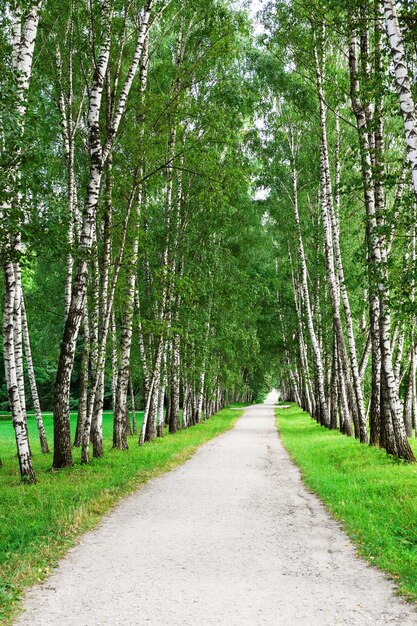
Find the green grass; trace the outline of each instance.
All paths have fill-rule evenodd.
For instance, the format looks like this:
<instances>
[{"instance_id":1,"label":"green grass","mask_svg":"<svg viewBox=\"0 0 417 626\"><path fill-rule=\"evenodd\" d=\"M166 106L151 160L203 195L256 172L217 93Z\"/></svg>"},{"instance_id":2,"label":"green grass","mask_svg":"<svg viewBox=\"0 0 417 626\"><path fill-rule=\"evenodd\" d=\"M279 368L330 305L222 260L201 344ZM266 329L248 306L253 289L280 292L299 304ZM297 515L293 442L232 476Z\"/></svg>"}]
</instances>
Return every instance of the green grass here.
<instances>
[{"instance_id":1,"label":"green grass","mask_svg":"<svg viewBox=\"0 0 417 626\"><path fill-rule=\"evenodd\" d=\"M112 417L110 413L104 413L103 426L104 456L100 459L93 459L89 466L80 466L79 461L80 451L74 448L75 466L58 472L51 471L52 454L41 455L34 417L28 420L35 471L38 482L34 485L22 484L19 478L12 423L4 421L0 422L0 454L4 464L0 471L0 623L8 623L17 609L22 591L27 587L45 578L49 571L74 543L80 534L92 528L109 509L123 496L133 491L152 478L186 461L195 451L197 447L232 427L242 412L226 408L203 423L139 447L136 436L129 439L130 450L124 452L112 450ZM44 419L49 443L52 444L52 416L47 414ZM72 433L75 429L76 415L71 414ZM139 428L143 414L138 414Z\"/></svg>"},{"instance_id":2,"label":"green grass","mask_svg":"<svg viewBox=\"0 0 417 626\"><path fill-rule=\"evenodd\" d=\"M285 447L301 470L303 478L308 487L319 495L335 518L339 520L356 545L358 553L387 573L394 579L400 593L412 601L417 601L417 466L404 463L389 457L384 451L364 445L335 431L330 431L319 425L296 405L286 409L277 409L277 424ZM413 448L417 453L417 443L412 441Z\"/></svg>"}]
</instances>

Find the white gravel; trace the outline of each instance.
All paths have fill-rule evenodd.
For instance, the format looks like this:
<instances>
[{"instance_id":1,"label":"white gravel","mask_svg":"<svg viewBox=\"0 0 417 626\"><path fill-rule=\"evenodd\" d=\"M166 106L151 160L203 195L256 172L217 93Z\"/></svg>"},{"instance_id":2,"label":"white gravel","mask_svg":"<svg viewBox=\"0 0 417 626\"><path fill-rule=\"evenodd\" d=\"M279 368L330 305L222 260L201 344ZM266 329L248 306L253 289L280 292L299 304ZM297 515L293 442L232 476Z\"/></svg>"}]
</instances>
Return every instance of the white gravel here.
<instances>
[{"instance_id":1,"label":"white gravel","mask_svg":"<svg viewBox=\"0 0 417 626\"><path fill-rule=\"evenodd\" d=\"M317 626L345 624L362 626L386 624L417 625L417 616L412 607L394 595L394 587L383 575L356 557L351 543L317 498L306 490L296 469L279 441L274 423L273 397L268 404L249 407L234 429L202 447L186 464L153 481L117 506L97 529L85 535L44 584L31 590L24 602L25 612L16 624L31 626L164 625L285 626L300 625Z\"/></svg>"}]
</instances>

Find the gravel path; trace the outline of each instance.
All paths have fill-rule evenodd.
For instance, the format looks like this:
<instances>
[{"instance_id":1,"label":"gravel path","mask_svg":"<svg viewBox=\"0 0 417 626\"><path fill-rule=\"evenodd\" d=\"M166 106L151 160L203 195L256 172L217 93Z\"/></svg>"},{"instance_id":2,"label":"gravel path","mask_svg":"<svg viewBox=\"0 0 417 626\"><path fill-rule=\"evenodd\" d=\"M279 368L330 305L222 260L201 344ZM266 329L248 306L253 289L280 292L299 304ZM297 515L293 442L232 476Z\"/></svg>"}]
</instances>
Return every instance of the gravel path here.
<instances>
[{"instance_id":1,"label":"gravel path","mask_svg":"<svg viewBox=\"0 0 417 626\"><path fill-rule=\"evenodd\" d=\"M274 413L271 398L266 404L249 407L234 429L205 445L186 464L155 480L122 502L97 529L85 535L46 582L29 593L24 602L25 612L17 623L21 625L88 626L108 625L195 626L220 625L229 626L356 625L360 626L386 624L417 625L417 615L412 608L393 594L393 585L380 573L355 557L350 541L329 516L318 499L304 488L298 472L279 441L274 424Z\"/></svg>"}]
</instances>

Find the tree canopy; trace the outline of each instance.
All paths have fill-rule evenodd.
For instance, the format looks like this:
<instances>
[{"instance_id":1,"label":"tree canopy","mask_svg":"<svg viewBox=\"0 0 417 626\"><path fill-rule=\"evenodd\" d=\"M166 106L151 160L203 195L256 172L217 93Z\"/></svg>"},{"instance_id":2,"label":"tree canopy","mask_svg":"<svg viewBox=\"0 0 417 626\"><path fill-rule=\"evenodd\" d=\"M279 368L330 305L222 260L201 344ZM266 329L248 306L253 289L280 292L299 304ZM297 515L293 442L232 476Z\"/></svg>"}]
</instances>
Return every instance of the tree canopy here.
<instances>
[{"instance_id":1,"label":"tree canopy","mask_svg":"<svg viewBox=\"0 0 417 626\"><path fill-rule=\"evenodd\" d=\"M43 451L53 448L55 469L73 464L78 446L82 463L102 454L102 409L113 409L113 447L126 450L131 429L128 406L140 406L145 412L138 443L198 422L232 401L254 401L273 385L322 423L409 461L415 460L407 439L415 432L417 411L415 317L417 150L414 74L417 12L413 3L376 0L333 2L272 0L261 5L255 33L253 12L231 0L1 1L0 180L0 255L5 278L2 290L4 374L0 375L0 410L12 413L21 474L35 480L27 431L28 410L35 413ZM54 442L46 442L41 410L54 412ZM77 433L70 432L69 410L78 411Z\"/></svg>"}]
</instances>

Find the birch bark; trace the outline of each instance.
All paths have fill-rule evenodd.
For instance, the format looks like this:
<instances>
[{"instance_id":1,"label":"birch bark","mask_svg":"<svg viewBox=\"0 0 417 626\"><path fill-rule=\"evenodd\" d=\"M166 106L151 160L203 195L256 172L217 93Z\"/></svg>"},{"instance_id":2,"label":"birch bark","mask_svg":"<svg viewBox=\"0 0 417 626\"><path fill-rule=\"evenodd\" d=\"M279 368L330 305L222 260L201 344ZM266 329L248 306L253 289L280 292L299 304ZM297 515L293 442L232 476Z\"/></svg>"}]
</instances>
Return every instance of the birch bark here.
<instances>
[{"instance_id":1,"label":"birch bark","mask_svg":"<svg viewBox=\"0 0 417 626\"><path fill-rule=\"evenodd\" d=\"M26 311L23 295L22 293L21 306L21 313L23 337L24 347L29 381L31 392L33 407L34 407L38 433L42 452L46 454L49 453L49 449L45 430L44 426L36 380L33 363L30 340Z\"/></svg>"},{"instance_id":2,"label":"birch bark","mask_svg":"<svg viewBox=\"0 0 417 626\"><path fill-rule=\"evenodd\" d=\"M77 447L81 446L82 440L82 435L87 417L88 405L88 390L89 372L90 350L90 336L89 321L87 301L86 301L82 323L83 341L83 346L80 369L79 392L78 412L76 430L74 441L74 446Z\"/></svg>"},{"instance_id":3,"label":"birch bark","mask_svg":"<svg viewBox=\"0 0 417 626\"><path fill-rule=\"evenodd\" d=\"M96 215L103 165L103 154L101 142L99 121L104 82L110 55L112 8L110 0L104 0L102 7L102 41L97 60L89 95L89 102L87 119L89 136L89 175L86 198L81 227L79 248L80 258L77 266L72 288L71 301L66 320L57 371L55 386L54 411L54 453L53 468L61 468L72 464L71 440L69 416L69 395L71 375L73 367L76 343L83 314L87 291L89 258L93 242Z\"/></svg>"},{"instance_id":4,"label":"birch bark","mask_svg":"<svg viewBox=\"0 0 417 626\"><path fill-rule=\"evenodd\" d=\"M415 105L412 93L411 84L405 51L404 43L399 23L396 5L394 0L383 0L383 6L386 26L390 44L396 86L402 115L404 123L405 137L407 148L408 159L410 164L415 196L417 196L417 119Z\"/></svg>"},{"instance_id":5,"label":"birch bark","mask_svg":"<svg viewBox=\"0 0 417 626\"><path fill-rule=\"evenodd\" d=\"M148 1L143 14L138 33L135 50L115 107L111 125L103 146L100 137L100 111L105 80L109 63L113 9L109 0L104 0L102 7L102 41L91 86L88 111L89 151L90 166L87 193L82 225L79 250L81 259L78 265L73 284L71 304L66 323L58 367L55 392L54 433L55 442L54 459L54 467L63 467L72 463L72 457L69 442L69 387L74 358L76 341L81 320L87 285L89 261L93 239L98 199L104 165L111 153L137 69L141 58L144 39L147 32L152 1ZM96 377L93 386L94 391L91 395L91 406L94 407L101 369L104 369L106 341L112 306L109 304L106 316L106 333L102 338ZM85 432L83 439L82 458L84 463L88 461L88 451L89 433ZM90 417L85 424L89 428Z\"/></svg>"},{"instance_id":6,"label":"birch bark","mask_svg":"<svg viewBox=\"0 0 417 626\"><path fill-rule=\"evenodd\" d=\"M291 254L289 250L289 255L291 267L293 293L298 325L298 339L299 345L300 361L305 387L306 406L302 408L312 415L314 414L312 386L309 369L308 359L306 346L304 338L304 331L302 315L302 297L301 290L295 279Z\"/></svg>"},{"instance_id":7,"label":"birch bark","mask_svg":"<svg viewBox=\"0 0 417 626\"><path fill-rule=\"evenodd\" d=\"M19 463L21 477L31 482L35 482L35 475L32 464L25 416L21 406L19 389L17 380L15 351L14 332L15 327L14 320L14 313L16 293L16 283L14 267L12 262L8 262L4 265L5 287L3 302L3 346L9 401L12 413L12 420L16 438L17 452Z\"/></svg>"},{"instance_id":8,"label":"birch bark","mask_svg":"<svg viewBox=\"0 0 417 626\"><path fill-rule=\"evenodd\" d=\"M314 51L319 102L321 137L321 186L322 218L325 236L325 251L327 279L332 306L334 330L337 336L338 348L341 366L338 374L345 377L345 383L354 399L355 406L353 413L355 425L355 434L363 442L367 442L367 433L366 420L362 390L358 367L355 341L349 300L344 278L343 266L340 248L338 225L334 209L328 149L326 111L324 88L325 44L325 33L323 28L320 45L320 59L316 46ZM348 362L348 357L340 314L340 294L342 294L342 301L344 307L349 347L350 368ZM350 378L350 372L353 380L353 390Z\"/></svg>"},{"instance_id":9,"label":"birch bark","mask_svg":"<svg viewBox=\"0 0 417 626\"><path fill-rule=\"evenodd\" d=\"M7 200L1 205L1 217L5 224L11 219L13 232L7 232L4 243L5 262L3 268L5 284L5 290L3 302L3 338L4 360L9 401L12 413L12 419L15 433L21 476L32 483L36 480L32 465L27 431L23 377L21 311L22 293L19 262L21 250L20 222L22 217L18 184L20 178L21 142L24 132L28 89L32 74L33 59L42 1L29 3L22 11L20 4L15 4L12 9L12 63L16 82L17 144L14 148L15 154L15 163L10 170L10 187L6 194Z\"/></svg>"},{"instance_id":10,"label":"birch bark","mask_svg":"<svg viewBox=\"0 0 417 626\"><path fill-rule=\"evenodd\" d=\"M293 197L293 207L301 269L301 274L304 302L308 326L315 364L318 388L318 393L317 406L320 410L320 417L323 424L328 427L330 424L330 420L325 390L324 371L321 351L314 325L308 286L307 266L302 236L298 205L298 176L295 158L295 146L294 137L291 136L290 142L292 157Z\"/></svg>"},{"instance_id":11,"label":"birch bark","mask_svg":"<svg viewBox=\"0 0 417 626\"><path fill-rule=\"evenodd\" d=\"M129 392L131 404L132 420L132 433L133 435L137 435L137 419L136 412L135 397L133 384L131 375L130 373L129 380Z\"/></svg>"},{"instance_id":12,"label":"birch bark","mask_svg":"<svg viewBox=\"0 0 417 626\"><path fill-rule=\"evenodd\" d=\"M13 265L15 274L15 291L14 314L14 345L15 353L16 375L22 413L26 422L27 418L23 362L23 345L22 322L22 303L23 295L21 274L19 264L15 262Z\"/></svg>"},{"instance_id":13,"label":"birch bark","mask_svg":"<svg viewBox=\"0 0 417 626\"><path fill-rule=\"evenodd\" d=\"M381 357L381 396L382 404L381 416L382 424L381 429L382 443L389 453L409 461L415 460L412 450L408 442L400 410L398 390L393 369L390 336L390 323L389 294L387 281L386 252L384 248L384 240L378 236L377 225L378 216L375 204L375 193L374 178L372 174L371 150L369 145L366 113L359 99L359 84L357 64L357 43L355 34L352 30L349 48L349 58L352 108L356 117L360 148L365 204L367 210L369 258L371 266L371 273L370 292L374 294L371 303L371 321L374 325L373 331L376 344L376 322L375 317L376 297L379 301L379 342ZM375 292L375 278L378 291L378 297Z\"/></svg>"},{"instance_id":14,"label":"birch bark","mask_svg":"<svg viewBox=\"0 0 417 626\"><path fill-rule=\"evenodd\" d=\"M134 219L132 228L134 233L131 255L128 261L126 273L127 277L124 309L121 322L121 332L119 366L115 400L113 430L113 448L124 449L128 447L126 431L123 427L123 416L126 412L128 387L130 370L130 357L133 329L133 320L135 299L139 251L139 231L141 218L142 190L140 188L137 200L135 204ZM140 111L138 144L141 146L144 134L144 100L147 82L148 58L149 51L148 44L149 33L147 29L150 13L151 4L150 1L141 26L141 34L139 38L141 42L140 94L140 101L139 105ZM140 167L142 173L144 164L142 159Z\"/></svg>"}]
</instances>

